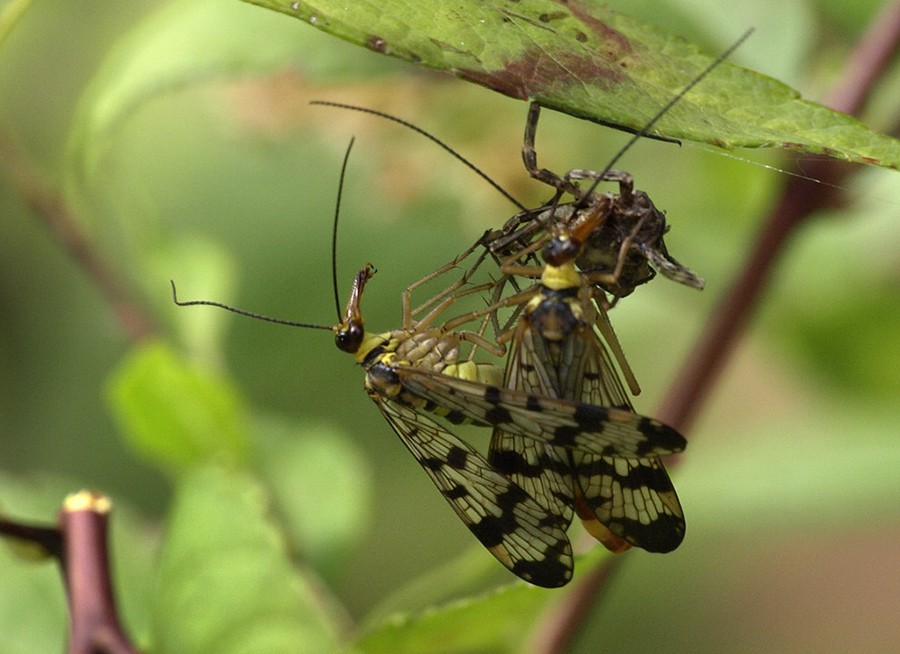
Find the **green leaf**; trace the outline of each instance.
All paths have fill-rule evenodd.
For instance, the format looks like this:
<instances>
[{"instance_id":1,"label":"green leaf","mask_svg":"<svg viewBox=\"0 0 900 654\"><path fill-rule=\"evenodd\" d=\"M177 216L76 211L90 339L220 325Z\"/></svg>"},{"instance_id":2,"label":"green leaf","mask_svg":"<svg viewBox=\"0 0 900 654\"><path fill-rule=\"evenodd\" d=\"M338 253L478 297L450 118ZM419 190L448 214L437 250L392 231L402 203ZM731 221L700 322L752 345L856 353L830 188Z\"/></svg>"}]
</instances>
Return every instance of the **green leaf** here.
<instances>
[{"instance_id":1,"label":"green leaf","mask_svg":"<svg viewBox=\"0 0 900 654\"><path fill-rule=\"evenodd\" d=\"M570 585L558 590L547 590L518 581L498 589L412 614L395 614L367 632L356 645L360 650L369 654L429 654L449 654L457 652L503 652L520 651L532 636L540 616L578 583L579 576L609 557L609 553L598 545L589 554L576 558L576 578Z\"/></svg>"},{"instance_id":2,"label":"green leaf","mask_svg":"<svg viewBox=\"0 0 900 654\"><path fill-rule=\"evenodd\" d=\"M31 5L31 0L8 0L0 4L0 45L5 39L13 29Z\"/></svg>"},{"instance_id":3,"label":"green leaf","mask_svg":"<svg viewBox=\"0 0 900 654\"><path fill-rule=\"evenodd\" d=\"M366 459L356 444L335 426L326 424L298 424L267 418L254 421L260 473L271 489L286 529L302 555L319 573L328 578L336 578L345 568L348 558L371 525L373 488L370 469Z\"/></svg>"},{"instance_id":4,"label":"green leaf","mask_svg":"<svg viewBox=\"0 0 900 654\"><path fill-rule=\"evenodd\" d=\"M497 564L496 560L479 544L473 544L456 557L430 570L382 598L367 616L364 626L374 628L383 622L392 620L392 616L405 615L429 606L438 606L459 598L473 595L484 590L510 581L509 573Z\"/></svg>"},{"instance_id":5,"label":"green leaf","mask_svg":"<svg viewBox=\"0 0 900 654\"><path fill-rule=\"evenodd\" d=\"M154 592L154 651L184 654L196 652L216 652L220 654L262 652L339 652L336 640L337 628L324 611L317 587L295 569L290 562L282 535L270 520L268 501L260 486L248 476L220 468L209 467L185 476L179 488L169 519Z\"/></svg>"},{"instance_id":6,"label":"green leaf","mask_svg":"<svg viewBox=\"0 0 900 654\"><path fill-rule=\"evenodd\" d=\"M395 0L344 2L333 1L247 0L307 22L342 39L412 62L451 73L515 98L537 100L541 105L586 119L636 130L643 128L651 118L713 61L690 42L609 10L597 1L562 3L551 0L464 0L435 4ZM796 91L769 77L726 63L719 66L684 97L652 129L656 135L704 142L723 147L782 147L888 167L900 168L900 141L874 132L853 118L801 99Z\"/></svg>"},{"instance_id":7,"label":"green leaf","mask_svg":"<svg viewBox=\"0 0 900 654\"><path fill-rule=\"evenodd\" d=\"M534 621L558 595L521 583L481 597L463 600L413 616L396 616L376 630L364 636L358 644L360 650L369 654L443 654L477 652L507 652L519 649Z\"/></svg>"},{"instance_id":8,"label":"green leaf","mask_svg":"<svg viewBox=\"0 0 900 654\"><path fill-rule=\"evenodd\" d=\"M432 601L435 593L441 593L441 588L428 588L421 583L411 585L404 593L408 597L412 589L418 586L428 600L419 604L420 610L398 612L382 617L382 607L377 610L379 614L366 619L367 628L357 644L358 649L369 654L393 653L428 654L450 654L454 652L502 652L531 651L526 648L542 615L555 603L577 586L580 576L614 556L596 543L592 551L575 559L575 580L561 589L547 590L517 580L507 585L475 595L439 604ZM441 583L441 575L456 569L464 576L473 576L463 568L469 561L477 569L473 549L455 563L423 577L422 581ZM448 577L442 581L451 585L456 583Z\"/></svg>"},{"instance_id":9,"label":"green leaf","mask_svg":"<svg viewBox=\"0 0 900 654\"><path fill-rule=\"evenodd\" d=\"M235 461L245 459L248 448L246 418L242 399L238 391L224 377L190 365L181 359L165 343L149 343L135 350L111 377L107 390L107 398L125 438L138 452L167 468L202 462L213 456Z\"/></svg>"}]
</instances>

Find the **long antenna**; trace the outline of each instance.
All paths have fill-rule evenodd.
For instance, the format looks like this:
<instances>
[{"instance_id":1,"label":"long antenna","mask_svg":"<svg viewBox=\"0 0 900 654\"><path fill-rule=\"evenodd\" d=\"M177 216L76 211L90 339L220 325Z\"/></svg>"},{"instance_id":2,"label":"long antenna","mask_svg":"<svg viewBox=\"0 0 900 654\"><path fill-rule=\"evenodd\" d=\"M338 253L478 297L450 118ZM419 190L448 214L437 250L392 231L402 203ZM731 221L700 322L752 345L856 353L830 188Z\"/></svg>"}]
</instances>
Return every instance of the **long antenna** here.
<instances>
[{"instance_id":1,"label":"long antenna","mask_svg":"<svg viewBox=\"0 0 900 654\"><path fill-rule=\"evenodd\" d=\"M394 122L414 131L435 143L479 176L494 188L522 212L528 209L478 167L437 137L423 129L409 122L390 114L373 109L354 105L322 100L314 100L309 103L313 105L327 106L351 110L374 115Z\"/></svg>"},{"instance_id":2,"label":"long antenna","mask_svg":"<svg viewBox=\"0 0 900 654\"><path fill-rule=\"evenodd\" d=\"M174 281L170 280L172 291L173 301L176 305L181 307L199 305L211 306L223 309L236 314L260 320L282 325L297 327L317 329L332 331L332 327L323 325L293 321L271 317L266 315L239 309L226 304L214 301L204 300L180 301L177 296L176 287Z\"/></svg>"},{"instance_id":3,"label":"long antenna","mask_svg":"<svg viewBox=\"0 0 900 654\"><path fill-rule=\"evenodd\" d=\"M755 30L751 28L745 32L728 48L715 59L680 91L673 97L639 130L632 135L606 166L601 175L597 177L581 200L583 200L591 195L602 180L603 174L607 173L628 150L641 138L648 136L648 131L677 103L692 89L714 69L732 54Z\"/></svg>"},{"instance_id":4,"label":"long antenna","mask_svg":"<svg viewBox=\"0 0 900 654\"><path fill-rule=\"evenodd\" d=\"M277 324L289 326L334 331L331 326L282 319L240 309L220 302L204 300L180 301L177 296L177 291L174 281L170 280L172 291L173 302L178 306L191 306L200 305L216 307L240 315ZM341 168L333 225L331 250L333 291L338 322L341 322L341 314L337 278L337 230L344 182L350 154L356 138L351 139L345 152Z\"/></svg>"},{"instance_id":5,"label":"long antenna","mask_svg":"<svg viewBox=\"0 0 900 654\"><path fill-rule=\"evenodd\" d=\"M332 238L332 273L334 300L339 323L341 316L340 302L338 288L337 261L337 231L341 205L342 195L346 171L350 154L356 138L352 136L344 155L340 173L336 204L333 223Z\"/></svg>"}]
</instances>

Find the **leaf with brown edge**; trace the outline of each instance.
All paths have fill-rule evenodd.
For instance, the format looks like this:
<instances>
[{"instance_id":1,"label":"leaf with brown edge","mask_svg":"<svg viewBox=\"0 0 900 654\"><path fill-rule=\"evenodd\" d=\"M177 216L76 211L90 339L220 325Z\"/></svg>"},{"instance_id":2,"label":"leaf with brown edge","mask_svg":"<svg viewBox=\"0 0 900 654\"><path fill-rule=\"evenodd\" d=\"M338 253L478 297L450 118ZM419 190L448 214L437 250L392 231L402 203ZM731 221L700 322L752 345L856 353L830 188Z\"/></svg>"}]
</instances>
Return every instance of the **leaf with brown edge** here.
<instances>
[{"instance_id":1,"label":"leaf with brown edge","mask_svg":"<svg viewBox=\"0 0 900 654\"><path fill-rule=\"evenodd\" d=\"M463 0L421 3L409 0L357 0L351 4L331 0L247 0L251 3L290 15L336 36L384 54L456 75L517 99L538 101L541 105L589 120L634 131L642 129L652 117L715 60L688 41L615 12L592 0L561 2L550 0ZM802 99L796 91L772 78L725 62L717 67L654 125L652 135L703 142L722 147L779 147L891 168L900 167L900 141L875 132L852 117Z\"/></svg>"}]
</instances>

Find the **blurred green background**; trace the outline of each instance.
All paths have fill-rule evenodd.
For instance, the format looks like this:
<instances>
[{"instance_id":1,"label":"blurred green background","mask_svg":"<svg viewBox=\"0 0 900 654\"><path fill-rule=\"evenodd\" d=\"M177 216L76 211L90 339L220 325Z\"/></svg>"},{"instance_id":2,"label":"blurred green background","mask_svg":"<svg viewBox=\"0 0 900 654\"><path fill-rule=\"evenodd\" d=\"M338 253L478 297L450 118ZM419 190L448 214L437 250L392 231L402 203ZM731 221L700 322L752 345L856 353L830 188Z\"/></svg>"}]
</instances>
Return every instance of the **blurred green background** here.
<instances>
[{"instance_id":1,"label":"blurred green background","mask_svg":"<svg viewBox=\"0 0 900 654\"><path fill-rule=\"evenodd\" d=\"M387 110L439 135L527 204L543 200L547 192L524 174L519 157L526 104L365 51L280 15L237 2L35 2L0 44L0 127L68 197L93 245L156 322L159 335L224 381L230 418L253 425L245 457L275 486L280 509L298 523L316 519L321 529L294 535L295 546L358 620L400 587L477 546L363 394L361 372L325 332L281 328L206 309L173 308L167 280L174 278L185 298L211 298L284 318L329 324L334 321L330 265L330 230L340 162L350 137L357 136L344 194L338 261L341 301L354 271L367 260L379 267L364 304L368 325L380 331L398 325L401 291L514 212L501 196L422 137L370 116L307 105L317 98ZM674 476L690 526L683 546L665 557L632 552L577 644L577 651L885 652L898 640L900 497L898 428L900 191L895 171L861 170L846 186L847 205L804 226L779 262L772 286L690 438L692 445ZM113 385L135 348L91 280L24 203L19 187L0 178L0 505L10 516L49 521L65 493L87 486L110 494L118 509L114 540L126 620L139 633L147 627L141 577L150 569L177 472L124 436ZM734 159L700 147L641 142L619 163L669 216L671 254L708 279L702 294L660 278L616 306L611 318L644 391L636 407L651 415L722 293L736 275L784 176L757 163L803 172L802 158L742 150ZM675 1L609 3L720 52L750 25L758 31L732 58L820 99L839 74L841 62L881 3L832 0L740 3ZM0 642L0 652L59 650L66 621L62 590L52 570L27 566L0 555L0 631L27 644ZM627 136L568 116L544 112L537 145L542 166L602 168ZM891 129L900 105L900 67L893 65L863 118L878 130Z\"/></svg>"}]
</instances>

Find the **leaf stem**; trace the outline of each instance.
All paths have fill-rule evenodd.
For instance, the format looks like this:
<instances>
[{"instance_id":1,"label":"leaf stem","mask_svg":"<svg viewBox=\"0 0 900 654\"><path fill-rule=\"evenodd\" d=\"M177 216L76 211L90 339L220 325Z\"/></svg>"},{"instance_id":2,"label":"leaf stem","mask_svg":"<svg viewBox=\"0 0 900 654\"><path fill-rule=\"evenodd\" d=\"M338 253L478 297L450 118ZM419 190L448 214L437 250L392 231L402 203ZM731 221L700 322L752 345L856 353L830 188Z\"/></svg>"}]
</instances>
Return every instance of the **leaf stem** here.
<instances>
[{"instance_id":1,"label":"leaf stem","mask_svg":"<svg viewBox=\"0 0 900 654\"><path fill-rule=\"evenodd\" d=\"M64 546L61 562L68 595L70 616L69 654L138 654L121 627L113 595L107 544L109 501L106 496L83 491L66 498L59 520Z\"/></svg>"},{"instance_id":2,"label":"leaf stem","mask_svg":"<svg viewBox=\"0 0 900 654\"><path fill-rule=\"evenodd\" d=\"M578 578L573 589L566 594L562 601L546 612L531 641L527 650L539 654L561 654L570 650L572 641L587 618L592 608L602 597L604 592L610 588L610 582L621 569L621 563L624 559L620 556L605 557L601 564L591 569L582 577Z\"/></svg>"},{"instance_id":3,"label":"leaf stem","mask_svg":"<svg viewBox=\"0 0 900 654\"><path fill-rule=\"evenodd\" d=\"M131 644L120 623L113 593L107 542L110 502L104 495L83 491L66 497L56 528L28 525L0 518L0 535L38 546L41 552L58 560L67 591L70 619L68 654L139 654L138 650Z\"/></svg>"}]
</instances>

